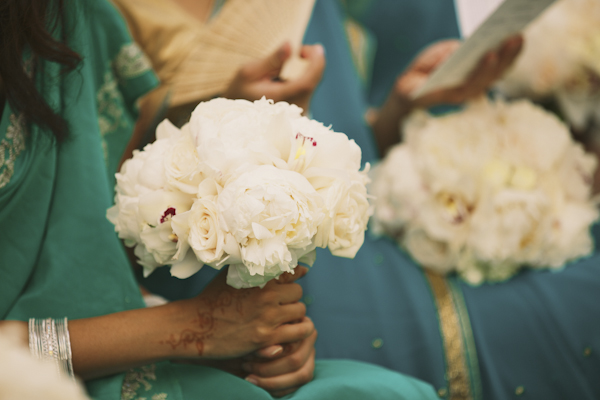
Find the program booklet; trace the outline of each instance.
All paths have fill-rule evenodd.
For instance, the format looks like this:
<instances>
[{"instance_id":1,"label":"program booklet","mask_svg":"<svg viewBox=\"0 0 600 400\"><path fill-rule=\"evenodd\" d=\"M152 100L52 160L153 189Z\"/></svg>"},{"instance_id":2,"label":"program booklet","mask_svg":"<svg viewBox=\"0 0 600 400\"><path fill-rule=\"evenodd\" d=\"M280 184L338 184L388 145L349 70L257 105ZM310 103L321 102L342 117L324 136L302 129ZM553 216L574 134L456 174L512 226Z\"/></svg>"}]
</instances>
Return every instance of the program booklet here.
<instances>
[{"instance_id":1,"label":"program booklet","mask_svg":"<svg viewBox=\"0 0 600 400\"><path fill-rule=\"evenodd\" d=\"M498 46L506 39L520 32L533 20L556 0L505 0L468 38L456 52L433 73L423 86L411 96L416 98L433 91L460 85L467 77L484 55Z\"/></svg>"}]
</instances>

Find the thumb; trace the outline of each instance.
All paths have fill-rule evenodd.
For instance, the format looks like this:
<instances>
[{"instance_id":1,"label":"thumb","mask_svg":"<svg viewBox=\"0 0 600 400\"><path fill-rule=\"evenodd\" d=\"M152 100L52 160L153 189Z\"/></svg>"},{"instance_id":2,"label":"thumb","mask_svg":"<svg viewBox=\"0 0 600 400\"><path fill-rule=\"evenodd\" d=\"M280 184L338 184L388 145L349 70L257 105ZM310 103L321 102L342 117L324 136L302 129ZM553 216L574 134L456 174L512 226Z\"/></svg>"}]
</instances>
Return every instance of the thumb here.
<instances>
[{"instance_id":1,"label":"thumb","mask_svg":"<svg viewBox=\"0 0 600 400\"><path fill-rule=\"evenodd\" d=\"M308 268L299 265L294 269L294 273L292 274L287 272L279 276L279 278L275 281L280 284L285 284L292 283L301 278L308 272Z\"/></svg>"},{"instance_id":2,"label":"thumb","mask_svg":"<svg viewBox=\"0 0 600 400\"><path fill-rule=\"evenodd\" d=\"M291 52L291 48L290 43L286 42L270 55L264 58L248 63L244 66L243 66L241 71L248 79L260 79L266 77L277 77L284 63L290 56Z\"/></svg>"}]
</instances>

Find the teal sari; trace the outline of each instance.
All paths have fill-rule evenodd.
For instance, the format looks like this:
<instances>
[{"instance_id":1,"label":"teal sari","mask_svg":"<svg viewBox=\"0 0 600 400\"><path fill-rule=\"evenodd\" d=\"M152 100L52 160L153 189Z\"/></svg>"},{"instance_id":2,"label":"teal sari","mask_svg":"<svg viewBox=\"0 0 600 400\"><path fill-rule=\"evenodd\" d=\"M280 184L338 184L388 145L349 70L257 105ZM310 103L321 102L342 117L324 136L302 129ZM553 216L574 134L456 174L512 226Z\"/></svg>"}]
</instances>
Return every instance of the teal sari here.
<instances>
[{"instance_id":1,"label":"teal sari","mask_svg":"<svg viewBox=\"0 0 600 400\"><path fill-rule=\"evenodd\" d=\"M436 388L441 398L462 399L600 399L600 363L600 223L591 229L597 244L589 256L568 264L559 271L525 271L505 282L474 287L453 276L443 278L426 272L392 241L367 234L364 244L353 260L332 257L327 250L319 250L316 263L301 282L309 314L319 331L316 349L319 358L349 358L378 364L427 381ZM347 134L361 146L364 160L375 162L378 158L372 135L362 119L367 106L381 104L395 79L422 47L434 41L459 36L453 0L357 0L344 2L348 8L336 6L335 2L318 1L305 41L323 43L328 57L323 82L315 94L312 112L314 117ZM345 27L349 7L355 20L360 21L376 41L377 50L366 86L353 62L352 52L356 47L347 39ZM362 89L367 96L358 101Z\"/></svg>"},{"instance_id":2,"label":"teal sari","mask_svg":"<svg viewBox=\"0 0 600 400\"><path fill-rule=\"evenodd\" d=\"M348 358L377 364L423 380L434 386L440 398L457 399L600 399L600 300L600 227L598 223L593 229L597 247L590 256L568 264L561 271L524 271L507 282L471 287L454 276L443 278L427 273L391 240L367 235L363 246L353 260L334 257L326 250L319 249L315 265L300 282L304 290L304 301L319 333L316 345L317 357L323 359ZM352 9L352 15L370 29L378 49L371 67L362 70L372 73L366 80L355 64L357 46L348 41L347 10L336 1L318 0L305 37L305 43L322 43L326 50L327 64L322 80L313 97L311 111L312 117L345 133L362 147L363 161L376 162L379 158L372 134L363 117L368 107L382 102L394 80L421 48L433 41L458 36L453 0L349 0L344 3ZM184 282L170 277L167 269L159 269L142 282L172 299L185 298L199 292L216 272L206 268Z\"/></svg>"},{"instance_id":3,"label":"teal sari","mask_svg":"<svg viewBox=\"0 0 600 400\"><path fill-rule=\"evenodd\" d=\"M104 214L112 202L113 175L124 146L127 142L136 116L135 101L158 83L138 48L132 43L123 21L106 0L73 1L72 19L63 27L71 39L70 44L83 58L82 65L74 72L64 76L56 64L43 61L25 63L46 101L69 122L70 136L61 144L52 143L49 133L27 122L7 104L0 120L0 286L0 317L4 320L27 320L31 318L88 318L145 306L121 244ZM124 399L180 400L201 398L220 399L272 399L268 393L244 380L214 369L165 362L134 369L128 372L86 382L87 391L95 399L109 400ZM288 397L295 399L430 399L436 396L429 385L380 367L351 362L328 361L317 363L314 381Z\"/></svg>"}]
</instances>

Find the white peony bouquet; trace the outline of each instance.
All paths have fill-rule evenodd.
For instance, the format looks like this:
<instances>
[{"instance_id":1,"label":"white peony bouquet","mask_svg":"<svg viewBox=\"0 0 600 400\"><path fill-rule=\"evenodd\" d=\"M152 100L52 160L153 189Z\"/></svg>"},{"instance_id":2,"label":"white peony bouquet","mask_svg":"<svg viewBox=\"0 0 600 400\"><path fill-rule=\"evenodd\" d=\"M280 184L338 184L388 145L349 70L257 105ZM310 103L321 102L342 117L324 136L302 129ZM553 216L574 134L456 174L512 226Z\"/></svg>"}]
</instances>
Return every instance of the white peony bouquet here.
<instances>
[{"instance_id":1,"label":"white peony bouquet","mask_svg":"<svg viewBox=\"0 0 600 400\"><path fill-rule=\"evenodd\" d=\"M534 268L559 268L567 261L587 254L594 248L589 228L599 215L591 199L591 184L597 161L570 138L569 129L554 116L525 100L510 104L483 100L470 104L464 111L435 118L423 112L415 113L405 124L405 142L393 148L381 164L374 168L370 191L376 200L373 227L377 232L391 235L423 266L444 274L455 271L472 284L507 279L523 266Z\"/></svg>"},{"instance_id":2,"label":"white peony bouquet","mask_svg":"<svg viewBox=\"0 0 600 400\"><path fill-rule=\"evenodd\" d=\"M370 211L366 188L368 167L361 172L361 150L353 140L301 115L302 109L284 102L274 103L264 98L255 102L218 98L198 105L187 124L180 129L165 121L157 129L157 139L127 161L117 175L115 204L106 214L127 246L133 246L146 275L161 265L169 265L173 276L184 278L191 276L205 264L217 269L229 264L228 283L235 288L261 286L285 272L292 272L298 262L313 265L316 247L328 248L336 256L354 257L363 242Z\"/></svg>"},{"instance_id":3,"label":"white peony bouquet","mask_svg":"<svg viewBox=\"0 0 600 400\"><path fill-rule=\"evenodd\" d=\"M559 0L530 25L524 33L524 49L514 65L499 85L500 90L512 97L526 96L536 100L555 99L562 113L572 126L580 130L585 129L591 122L600 128L600 2L596 0Z\"/></svg>"}]
</instances>

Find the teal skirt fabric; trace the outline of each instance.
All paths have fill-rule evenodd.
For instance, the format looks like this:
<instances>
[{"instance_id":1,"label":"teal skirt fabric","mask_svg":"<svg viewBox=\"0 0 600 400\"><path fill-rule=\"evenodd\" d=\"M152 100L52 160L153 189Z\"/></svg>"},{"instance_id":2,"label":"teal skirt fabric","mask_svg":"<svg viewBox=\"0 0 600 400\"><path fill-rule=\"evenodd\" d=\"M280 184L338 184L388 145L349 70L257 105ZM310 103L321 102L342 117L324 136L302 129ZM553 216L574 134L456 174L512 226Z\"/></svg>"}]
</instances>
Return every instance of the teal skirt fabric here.
<instances>
[{"instance_id":1,"label":"teal skirt fabric","mask_svg":"<svg viewBox=\"0 0 600 400\"><path fill-rule=\"evenodd\" d=\"M431 386L380 367L352 361L332 360L316 362L314 381L282 399L305 400L361 400L365 399L414 400L421 400L436 399L437 395ZM171 364L169 374L179 381L185 399L194 399L189 394L202 394L202 398L210 399L237 400L260 399L271 400L272 398L268 393L244 380L214 369L199 367L193 367Z\"/></svg>"}]
</instances>

